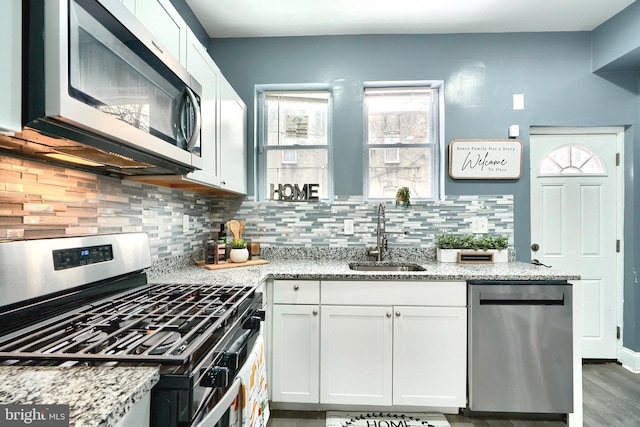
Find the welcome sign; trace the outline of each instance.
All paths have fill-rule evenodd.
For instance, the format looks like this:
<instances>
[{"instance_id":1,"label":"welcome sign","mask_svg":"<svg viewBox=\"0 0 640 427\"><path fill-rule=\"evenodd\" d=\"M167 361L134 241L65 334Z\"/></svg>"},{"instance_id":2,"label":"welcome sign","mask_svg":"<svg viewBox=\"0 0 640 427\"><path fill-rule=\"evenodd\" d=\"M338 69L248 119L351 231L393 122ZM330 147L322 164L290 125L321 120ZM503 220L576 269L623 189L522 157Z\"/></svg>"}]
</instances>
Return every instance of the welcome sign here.
<instances>
[{"instance_id":1,"label":"welcome sign","mask_svg":"<svg viewBox=\"0 0 640 427\"><path fill-rule=\"evenodd\" d=\"M522 172L522 165L523 145L522 141L515 139L486 139L466 140L459 139L451 141L449 148L449 176L454 179L519 179Z\"/></svg>"}]
</instances>

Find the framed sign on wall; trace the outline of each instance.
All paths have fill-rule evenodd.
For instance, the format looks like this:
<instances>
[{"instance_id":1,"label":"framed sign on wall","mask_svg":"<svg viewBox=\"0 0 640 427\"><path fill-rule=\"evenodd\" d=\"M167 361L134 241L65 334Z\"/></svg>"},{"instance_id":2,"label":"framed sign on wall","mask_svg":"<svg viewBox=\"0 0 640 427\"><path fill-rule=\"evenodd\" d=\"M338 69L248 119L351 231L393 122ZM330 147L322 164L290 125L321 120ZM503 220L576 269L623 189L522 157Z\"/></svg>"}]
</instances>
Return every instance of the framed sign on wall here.
<instances>
[{"instance_id":1,"label":"framed sign on wall","mask_svg":"<svg viewBox=\"0 0 640 427\"><path fill-rule=\"evenodd\" d=\"M449 174L452 179L519 179L522 172L523 142L517 139L458 139L450 141L449 150Z\"/></svg>"}]
</instances>

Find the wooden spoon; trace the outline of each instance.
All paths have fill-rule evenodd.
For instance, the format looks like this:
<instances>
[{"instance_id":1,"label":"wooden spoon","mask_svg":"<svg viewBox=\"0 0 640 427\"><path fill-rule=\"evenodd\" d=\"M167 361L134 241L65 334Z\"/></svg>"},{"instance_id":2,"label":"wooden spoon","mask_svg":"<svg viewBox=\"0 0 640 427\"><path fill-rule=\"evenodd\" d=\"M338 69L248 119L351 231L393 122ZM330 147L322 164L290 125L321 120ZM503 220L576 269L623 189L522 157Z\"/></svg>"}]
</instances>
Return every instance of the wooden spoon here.
<instances>
[{"instance_id":1,"label":"wooden spoon","mask_svg":"<svg viewBox=\"0 0 640 427\"><path fill-rule=\"evenodd\" d=\"M232 234L234 240L235 239L239 239L239 225L238 221L234 220L229 220L231 221L227 221L227 227Z\"/></svg>"},{"instance_id":2,"label":"wooden spoon","mask_svg":"<svg viewBox=\"0 0 640 427\"><path fill-rule=\"evenodd\" d=\"M243 218L243 220L239 220L239 239L242 239L242 235L246 227L246 222Z\"/></svg>"}]
</instances>

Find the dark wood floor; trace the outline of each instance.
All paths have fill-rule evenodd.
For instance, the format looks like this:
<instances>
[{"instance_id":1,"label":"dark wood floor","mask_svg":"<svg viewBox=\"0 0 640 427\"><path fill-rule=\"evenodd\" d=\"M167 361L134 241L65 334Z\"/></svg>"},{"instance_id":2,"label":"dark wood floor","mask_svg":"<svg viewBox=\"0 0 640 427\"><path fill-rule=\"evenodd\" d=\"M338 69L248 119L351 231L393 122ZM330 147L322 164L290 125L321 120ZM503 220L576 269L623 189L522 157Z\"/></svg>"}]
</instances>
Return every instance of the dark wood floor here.
<instances>
[{"instance_id":1,"label":"dark wood floor","mask_svg":"<svg viewBox=\"0 0 640 427\"><path fill-rule=\"evenodd\" d=\"M640 374L634 374L614 363L602 363L600 364L584 364L583 369L583 387L584 427L640 427ZM558 421L541 421L514 419L490 418L471 418L460 415L445 415L452 427L566 427L565 423ZM325 427L325 412L296 412L274 411L267 427Z\"/></svg>"},{"instance_id":2,"label":"dark wood floor","mask_svg":"<svg viewBox=\"0 0 640 427\"><path fill-rule=\"evenodd\" d=\"M584 427L600 427L604 426L627 427L635 427L640 426L640 374L634 374L619 365L611 364L583 364L583 377Z\"/></svg>"}]
</instances>

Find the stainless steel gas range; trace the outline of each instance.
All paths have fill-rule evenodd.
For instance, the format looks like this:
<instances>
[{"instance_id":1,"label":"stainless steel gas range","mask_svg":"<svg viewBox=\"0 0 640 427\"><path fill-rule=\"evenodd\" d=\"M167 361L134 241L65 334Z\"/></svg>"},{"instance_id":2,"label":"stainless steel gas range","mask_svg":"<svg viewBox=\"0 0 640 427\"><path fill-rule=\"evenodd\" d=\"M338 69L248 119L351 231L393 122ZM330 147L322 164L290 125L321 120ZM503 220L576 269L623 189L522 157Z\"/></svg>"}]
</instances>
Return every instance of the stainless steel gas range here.
<instances>
[{"instance_id":1,"label":"stainless steel gas range","mask_svg":"<svg viewBox=\"0 0 640 427\"><path fill-rule=\"evenodd\" d=\"M148 236L145 232L93 236L0 242L0 363L4 365L44 365L137 366L160 365L160 381L152 390L151 417L153 426L192 426L211 416L210 412L222 401L259 331L265 313L261 311L262 297L254 285L240 284L215 285L173 284L148 284L144 270L151 265Z\"/></svg>"}]
</instances>

